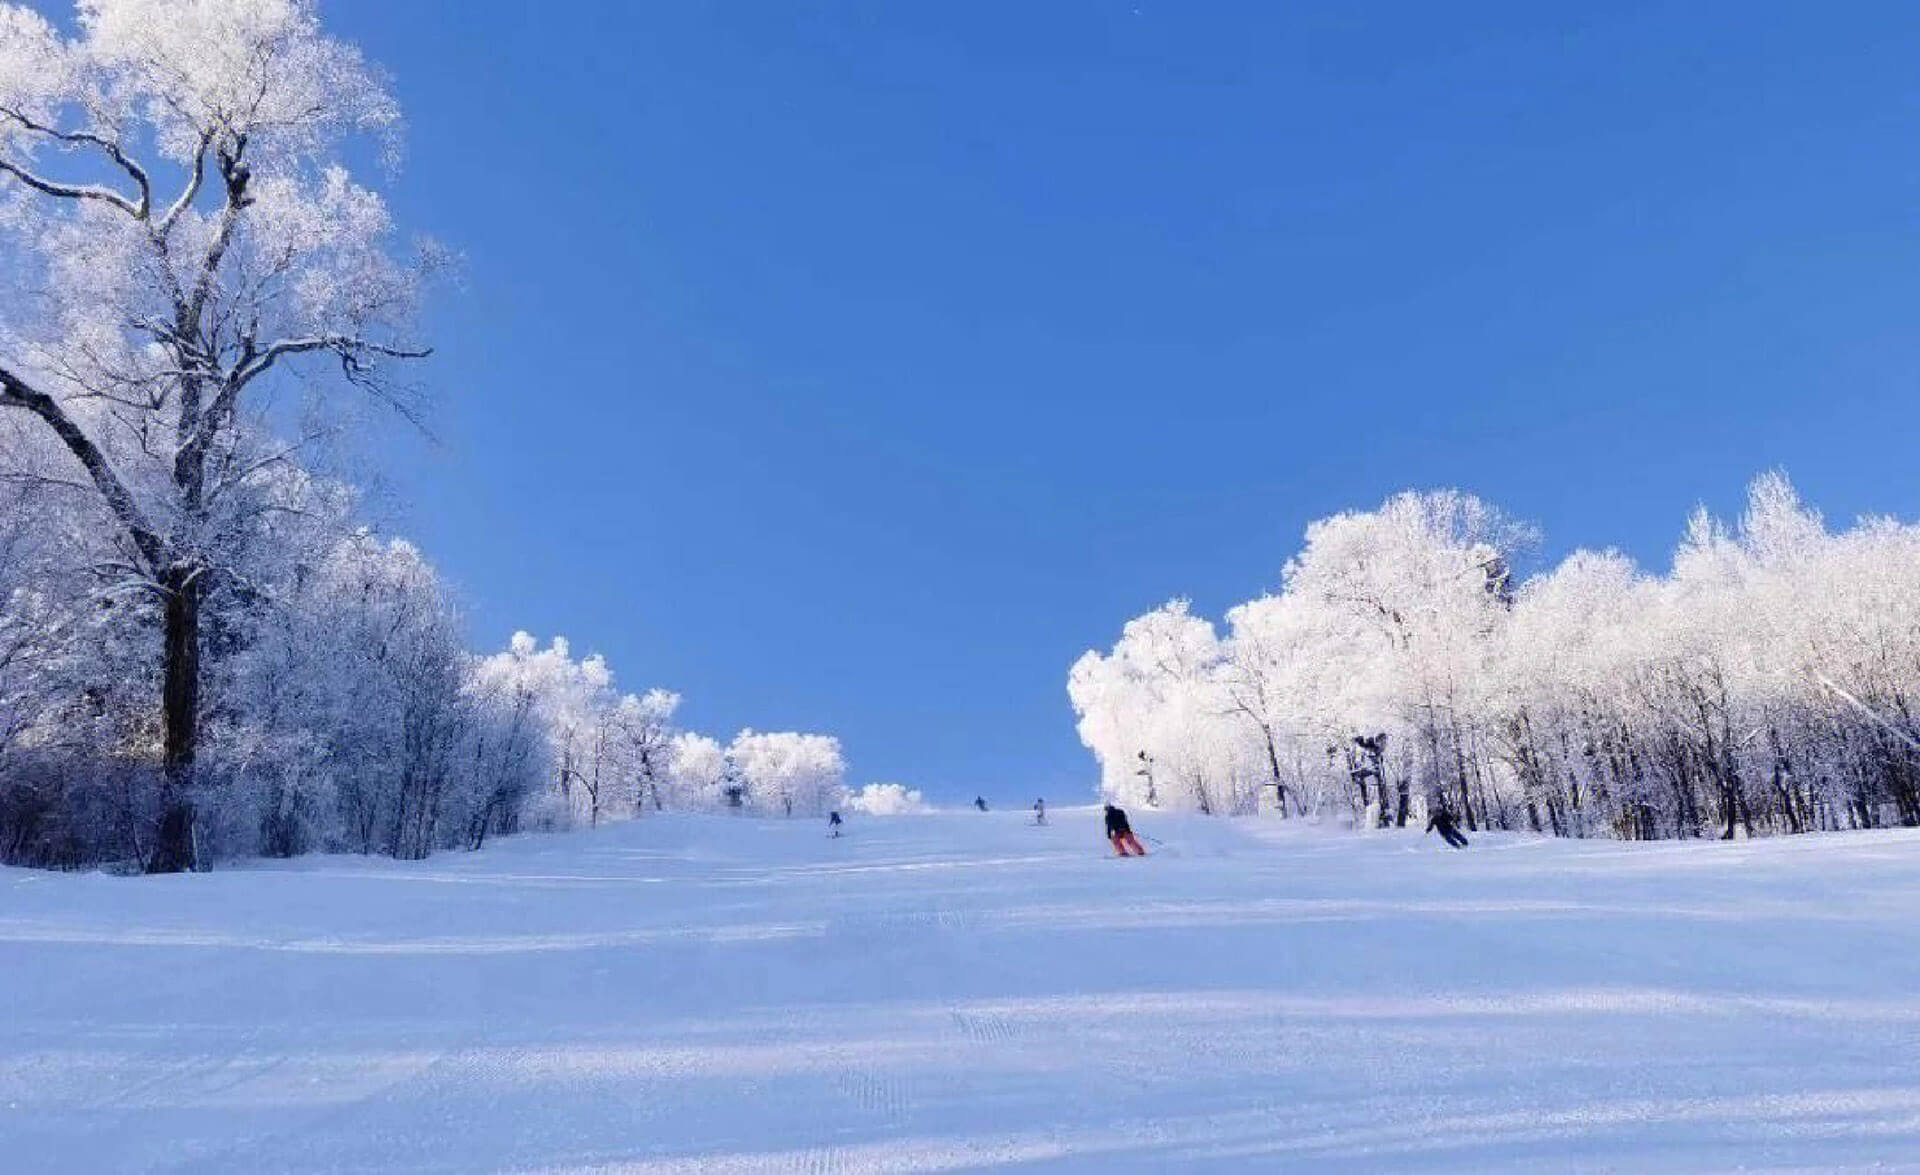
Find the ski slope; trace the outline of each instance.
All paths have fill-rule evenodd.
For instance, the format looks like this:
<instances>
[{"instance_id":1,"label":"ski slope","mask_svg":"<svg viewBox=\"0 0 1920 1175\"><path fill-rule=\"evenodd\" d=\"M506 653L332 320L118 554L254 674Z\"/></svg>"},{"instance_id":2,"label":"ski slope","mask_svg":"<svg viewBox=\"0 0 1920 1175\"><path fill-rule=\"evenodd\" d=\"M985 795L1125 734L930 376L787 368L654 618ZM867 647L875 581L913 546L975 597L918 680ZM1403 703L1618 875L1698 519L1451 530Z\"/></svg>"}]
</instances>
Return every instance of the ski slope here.
<instances>
[{"instance_id":1,"label":"ski slope","mask_svg":"<svg viewBox=\"0 0 1920 1175\"><path fill-rule=\"evenodd\" d=\"M0 871L0 1167L19 1172L694 1171L1727 1170L1920 1169L1920 836L1901 832L1734 843L1637 845L1484 836L1458 854L1414 834L1338 835L1295 826L1136 814L1136 827L1166 846L1142 861L1105 857L1095 809L1078 809L1038 829L1023 812L860 819L836 842L816 823L665 816L568 836L529 836L421 863L332 858L203 875L135 879Z\"/></svg>"}]
</instances>

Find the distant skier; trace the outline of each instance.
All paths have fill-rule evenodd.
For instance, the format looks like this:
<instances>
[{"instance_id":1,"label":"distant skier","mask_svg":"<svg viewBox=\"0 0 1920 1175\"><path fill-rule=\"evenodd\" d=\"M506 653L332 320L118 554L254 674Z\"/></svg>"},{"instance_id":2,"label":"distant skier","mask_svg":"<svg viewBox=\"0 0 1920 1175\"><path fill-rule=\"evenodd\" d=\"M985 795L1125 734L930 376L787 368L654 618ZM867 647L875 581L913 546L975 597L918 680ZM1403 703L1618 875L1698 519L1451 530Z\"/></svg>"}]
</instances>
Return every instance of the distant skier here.
<instances>
[{"instance_id":1,"label":"distant skier","mask_svg":"<svg viewBox=\"0 0 1920 1175\"><path fill-rule=\"evenodd\" d=\"M982 796L977 796L974 802L975 807L981 812L988 812L988 807L987 803Z\"/></svg>"},{"instance_id":2,"label":"distant skier","mask_svg":"<svg viewBox=\"0 0 1920 1175\"><path fill-rule=\"evenodd\" d=\"M1044 798L1038 798L1034 806L1035 822L1038 825L1046 825L1046 819Z\"/></svg>"},{"instance_id":3,"label":"distant skier","mask_svg":"<svg viewBox=\"0 0 1920 1175\"><path fill-rule=\"evenodd\" d=\"M1439 831L1446 843L1453 848L1460 849L1468 846L1469 840L1456 826L1451 815L1443 806L1435 809L1428 822L1426 832Z\"/></svg>"},{"instance_id":4,"label":"distant skier","mask_svg":"<svg viewBox=\"0 0 1920 1175\"><path fill-rule=\"evenodd\" d=\"M841 826L843 822L840 813L836 810L830 812L828 822L830 838L838 838L841 834Z\"/></svg>"},{"instance_id":5,"label":"distant skier","mask_svg":"<svg viewBox=\"0 0 1920 1175\"><path fill-rule=\"evenodd\" d=\"M1109 803L1105 807L1105 826L1108 838L1115 849L1116 855L1124 857L1129 855L1144 856L1145 852L1131 829L1127 815L1123 810Z\"/></svg>"}]
</instances>

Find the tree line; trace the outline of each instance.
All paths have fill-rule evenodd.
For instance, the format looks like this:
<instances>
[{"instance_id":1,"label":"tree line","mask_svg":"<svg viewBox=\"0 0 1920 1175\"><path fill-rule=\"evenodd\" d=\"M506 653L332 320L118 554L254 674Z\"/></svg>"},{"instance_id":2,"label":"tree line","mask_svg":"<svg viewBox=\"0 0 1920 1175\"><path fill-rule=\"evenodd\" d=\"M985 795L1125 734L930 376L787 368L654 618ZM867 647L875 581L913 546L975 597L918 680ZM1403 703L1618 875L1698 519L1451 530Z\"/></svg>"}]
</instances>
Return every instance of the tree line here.
<instances>
[{"instance_id":1,"label":"tree line","mask_svg":"<svg viewBox=\"0 0 1920 1175\"><path fill-rule=\"evenodd\" d=\"M1402 825L1442 806L1466 827L1639 839L1749 836L1920 824L1920 527L1877 516L1836 532L1800 500L1785 475L1770 473L1752 483L1744 515L1731 526L1697 510L1664 574L1648 574L1619 552L1581 550L1520 583L1513 570L1539 538L1488 503L1458 491L1400 494L1376 510L1345 513L1311 524L1277 591L1229 610L1223 634L1179 599L1129 622L1109 653L1087 652L1071 670L1068 686L1081 737L1100 763L1104 791L1126 801L1225 813L1271 808L1290 816L1330 813L1372 825Z\"/></svg>"}]
</instances>

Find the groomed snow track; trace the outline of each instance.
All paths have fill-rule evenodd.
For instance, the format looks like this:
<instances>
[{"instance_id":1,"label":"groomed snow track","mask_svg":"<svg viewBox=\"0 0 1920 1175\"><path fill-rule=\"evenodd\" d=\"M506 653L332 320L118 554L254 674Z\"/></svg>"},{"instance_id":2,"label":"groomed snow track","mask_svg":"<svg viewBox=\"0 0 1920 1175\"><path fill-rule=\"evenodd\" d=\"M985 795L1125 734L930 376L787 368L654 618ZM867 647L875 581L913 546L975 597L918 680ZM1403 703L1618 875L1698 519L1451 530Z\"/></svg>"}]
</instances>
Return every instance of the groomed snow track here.
<instances>
[{"instance_id":1,"label":"groomed snow track","mask_svg":"<svg viewBox=\"0 0 1920 1175\"><path fill-rule=\"evenodd\" d=\"M1412 834L1349 835L1278 824L1135 815L1169 850L1128 862L1105 856L1096 811L1082 808L1036 828L1024 812L859 819L836 841L817 823L664 816L569 836L530 836L417 864L331 857L202 875L135 879L0 871L0 1168L26 1172L618 1171L829 1172L982 1170L1920 1170L1920 837L1904 831L1733 843L1630 845L1485 836L1459 854Z\"/></svg>"}]
</instances>

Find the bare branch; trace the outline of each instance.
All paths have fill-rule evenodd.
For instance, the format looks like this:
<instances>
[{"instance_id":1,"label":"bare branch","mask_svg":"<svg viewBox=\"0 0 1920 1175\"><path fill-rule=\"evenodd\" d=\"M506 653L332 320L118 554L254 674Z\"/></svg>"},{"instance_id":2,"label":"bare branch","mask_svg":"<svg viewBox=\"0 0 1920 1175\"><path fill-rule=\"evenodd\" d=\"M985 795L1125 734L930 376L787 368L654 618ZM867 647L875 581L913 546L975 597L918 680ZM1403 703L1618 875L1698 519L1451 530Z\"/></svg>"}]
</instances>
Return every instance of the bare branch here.
<instances>
[{"instance_id":1,"label":"bare branch","mask_svg":"<svg viewBox=\"0 0 1920 1175\"><path fill-rule=\"evenodd\" d=\"M270 368L282 357L324 350L332 351L342 356L370 354L392 358L417 359L429 357L432 353L431 348L409 348L377 343L351 335L330 334L283 339L271 344L239 368L227 382L231 385L243 386Z\"/></svg>"},{"instance_id":2,"label":"bare branch","mask_svg":"<svg viewBox=\"0 0 1920 1175\"><path fill-rule=\"evenodd\" d=\"M53 477L27 471L0 471L0 482L34 488L55 488L93 492L95 487L73 479Z\"/></svg>"}]
</instances>

